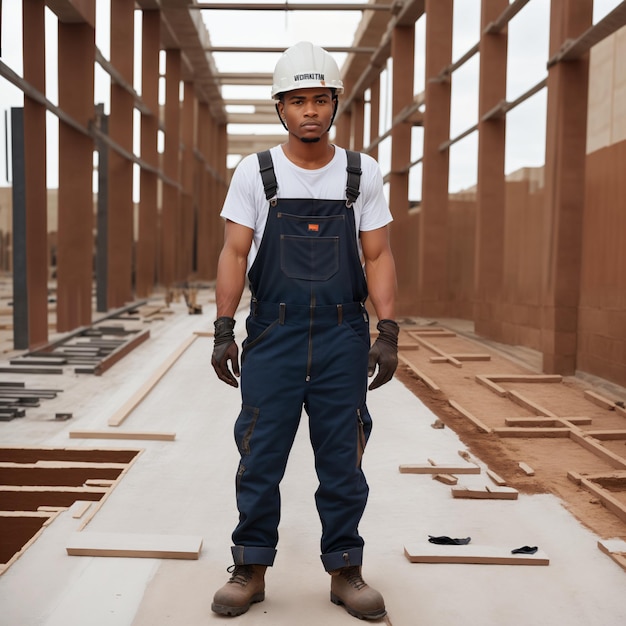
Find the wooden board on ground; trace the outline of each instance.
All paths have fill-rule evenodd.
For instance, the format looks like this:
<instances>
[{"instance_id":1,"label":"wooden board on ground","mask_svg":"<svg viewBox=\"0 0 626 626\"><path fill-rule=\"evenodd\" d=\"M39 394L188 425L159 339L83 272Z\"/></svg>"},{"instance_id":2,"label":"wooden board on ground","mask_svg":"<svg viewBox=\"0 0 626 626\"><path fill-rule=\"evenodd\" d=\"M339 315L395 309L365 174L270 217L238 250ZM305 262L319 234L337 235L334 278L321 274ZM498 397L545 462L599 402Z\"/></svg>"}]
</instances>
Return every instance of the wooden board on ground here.
<instances>
[{"instance_id":1,"label":"wooden board on ground","mask_svg":"<svg viewBox=\"0 0 626 626\"><path fill-rule=\"evenodd\" d=\"M400 473L423 474L480 474L480 467L472 464L459 465L441 464L433 465L429 463L424 464L404 464L399 466Z\"/></svg>"},{"instance_id":2,"label":"wooden board on ground","mask_svg":"<svg viewBox=\"0 0 626 626\"><path fill-rule=\"evenodd\" d=\"M488 486L482 489L472 489L462 486L457 487L452 487L451 491L454 498L479 499L492 499L515 500L518 498L518 491L510 487L500 487L496 489L491 488Z\"/></svg>"},{"instance_id":3,"label":"wooden board on ground","mask_svg":"<svg viewBox=\"0 0 626 626\"><path fill-rule=\"evenodd\" d=\"M76 532L69 540L66 549L69 556L87 556L180 559L198 559L202 544L202 536L175 535L140 534L99 533L92 532Z\"/></svg>"},{"instance_id":4,"label":"wooden board on ground","mask_svg":"<svg viewBox=\"0 0 626 626\"><path fill-rule=\"evenodd\" d=\"M173 432L130 431L93 430L93 431L84 430L82 431L70 431L69 436L71 438L111 439L162 440L174 440L177 435Z\"/></svg>"},{"instance_id":5,"label":"wooden board on ground","mask_svg":"<svg viewBox=\"0 0 626 626\"><path fill-rule=\"evenodd\" d=\"M119 426L128 416L143 400L180 357L195 340L200 335L196 334L192 334L155 370L151 376L137 392L121 407L108 419L108 426Z\"/></svg>"},{"instance_id":6,"label":"wooden board on ground","mask_svg":"<svg viewBox=\"0 0 626 626\"><path fill-rule=\"evenodd\" d=\"M496 546L466 545L441 545L426 542L415 544L410 544L404 548L405 555L411 563L436 563L469 564L523 565L549 565L549 559L545 553L539 550L534 554L512 554L511 549Z\"/></svg>"}]
</instances>

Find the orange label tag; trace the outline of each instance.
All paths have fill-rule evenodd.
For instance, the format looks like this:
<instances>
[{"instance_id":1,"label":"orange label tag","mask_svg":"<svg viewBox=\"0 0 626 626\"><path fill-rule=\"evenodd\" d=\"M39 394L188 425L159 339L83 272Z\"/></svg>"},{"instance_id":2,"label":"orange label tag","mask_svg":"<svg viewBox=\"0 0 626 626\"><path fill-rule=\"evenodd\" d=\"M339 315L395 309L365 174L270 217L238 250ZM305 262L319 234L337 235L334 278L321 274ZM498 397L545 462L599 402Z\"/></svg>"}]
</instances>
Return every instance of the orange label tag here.
<instances>
[{"instance_id":1,"label":"orange label tag","mask_svg":"<svg viewBox=\"0 0 626 626\"><path fill-rule=\"evenodd\" d=\"M319 230L319 224L313 224L309 223L308 225L308 229L309 231L318 232Z\"/></svg>"}]
</instances>

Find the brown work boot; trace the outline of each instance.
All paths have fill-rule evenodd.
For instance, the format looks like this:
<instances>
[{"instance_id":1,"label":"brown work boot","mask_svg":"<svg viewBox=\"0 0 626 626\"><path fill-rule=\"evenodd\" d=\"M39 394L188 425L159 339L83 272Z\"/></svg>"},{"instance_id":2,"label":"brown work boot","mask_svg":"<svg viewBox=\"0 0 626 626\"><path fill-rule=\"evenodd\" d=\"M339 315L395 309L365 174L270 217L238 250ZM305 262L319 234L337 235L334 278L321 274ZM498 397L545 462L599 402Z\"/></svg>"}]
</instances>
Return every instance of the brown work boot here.
<instances>
[{"instance_id":1,"label":"brown work boot","mask_svg":"<svg viewBox=\"0 0 626 626\"><path fill-rule=\"evenodd\" d=\"M344 606L348 613L360 619L369 620L380 619L386 615L384 600L380 593L366 584L361 575L361 566L349 566L331 572L331 589L330 600L335 604Z\"/></svg>"},{"instance_id":2,"label":"brown work boot","mask_svg":"<svg viewBox=\"0 0 626 626\"><path fill-rule=\"evenodd\" d=\"M214 612L222 615L235 616L243 614L250 608L251 604L261 602L265 599L264 588L265 590L264 577L266 566L262 565L233 565L227 569L231 576L227 583L216 592L213 601L211 608Z\"/></svg>"}]
</instances>

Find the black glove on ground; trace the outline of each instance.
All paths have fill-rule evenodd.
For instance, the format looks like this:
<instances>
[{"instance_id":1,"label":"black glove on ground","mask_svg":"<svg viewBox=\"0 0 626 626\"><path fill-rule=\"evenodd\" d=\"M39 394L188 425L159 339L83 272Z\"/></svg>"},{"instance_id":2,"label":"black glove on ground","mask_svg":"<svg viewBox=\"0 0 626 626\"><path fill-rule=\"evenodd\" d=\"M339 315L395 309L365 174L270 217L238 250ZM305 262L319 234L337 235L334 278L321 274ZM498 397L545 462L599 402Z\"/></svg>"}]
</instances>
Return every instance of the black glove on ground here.
<instances>
[{"instance_id":1,"label":"black glove on ground","mask_svg":"<svg viewBox=\"0 0 626 626\"><path fill-rule=\"evenodd\" d=\"M211 361L219 379L232 386L238 387L238 383L234 375L239 376L240 372L238 358L238 347L235 341L234 331L235 319L228 317L220 317L214 323L215 330L214 335L214 345L212 359ZM232 373L229 368L228 363L230 359L232 367Z\"/></svg>"},{"instance_id":2,"label":"black glove on ground","mask_svg":"<svg viewBox=\"0 0 626 626\"><path fill-rule=\"evenodd\" d=\"M369 351L368 368L368 376L371 378L378 364L378 373L368 388L370 390L376 389L389 381L392 377L397 367L398 359L398 340L399 328L397 323L392 320L383 319L378 322L377 327L379 335Z\"/></svg>"}]
</instances>

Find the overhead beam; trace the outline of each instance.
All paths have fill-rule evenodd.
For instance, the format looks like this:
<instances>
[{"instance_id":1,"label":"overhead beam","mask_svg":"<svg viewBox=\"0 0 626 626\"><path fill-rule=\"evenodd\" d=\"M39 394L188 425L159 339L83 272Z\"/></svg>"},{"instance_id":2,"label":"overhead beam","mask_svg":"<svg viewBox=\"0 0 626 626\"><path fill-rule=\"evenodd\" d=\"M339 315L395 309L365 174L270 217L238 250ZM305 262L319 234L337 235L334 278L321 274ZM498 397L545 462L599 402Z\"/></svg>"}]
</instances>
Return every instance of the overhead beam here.
<instances>
[{"instance_id":1,"label":"overhead beam","mask_svg":"<svg viewBox=\"0 0 626 626\"><path fill-rule=\"evenodd\" d=\"M203 49L208 52L231 53L283 53L287 47L263 47L263 48L251 46L208 46ZM330 53L373 53L377 48L371 47L337 46L324 46L325 50Z\"/></svg>"},{"instance_id":2,"label":"overhead beam","mask_svg":"<svg viewBox=\"0 0 626 626\"><path fill-rule=\"evenodd\" d=\"M342 3L332 4L306 3L288 4L287 2L281 3L267 3L263 4L245 3L236 3L228 2L226 3L201 3L188 5L180 8L192 10L218 10L239 11L239 10L268 11L355 11L359 12L372 10L377 11L389 11L395 8L396 4L371 4L367 3L359 4Z\"/></svg>"}]
</instances>

